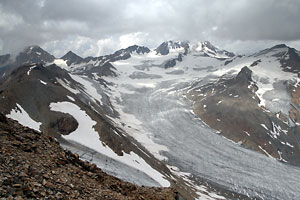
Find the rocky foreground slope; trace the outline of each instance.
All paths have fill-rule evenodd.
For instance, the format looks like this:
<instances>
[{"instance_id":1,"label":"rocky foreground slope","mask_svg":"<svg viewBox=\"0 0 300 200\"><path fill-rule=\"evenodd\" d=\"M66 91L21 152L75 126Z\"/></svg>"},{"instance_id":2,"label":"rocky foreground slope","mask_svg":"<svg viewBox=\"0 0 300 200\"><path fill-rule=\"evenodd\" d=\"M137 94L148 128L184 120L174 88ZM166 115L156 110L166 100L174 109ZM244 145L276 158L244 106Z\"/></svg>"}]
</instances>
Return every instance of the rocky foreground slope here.
<instances>
[{"instance_id":1,"label":"rocky foreground slope","mask_svg":"<svg viewBox=\"0 0 300 200\"><path fill-rule=\"evenodd\" d=\"M22 199L42 199L46 198L53 199L145 199L164 199L169 200L178 198L176 192L171 188L140 187L133 184L122 181L105 173L95 165L81 160L75 155L68 151L63 150L55 140L54 138L28 128L21 125L15 121L8 119L0 113L0 198L11 199L15 198Z\"/></svg>"}]
</instances>

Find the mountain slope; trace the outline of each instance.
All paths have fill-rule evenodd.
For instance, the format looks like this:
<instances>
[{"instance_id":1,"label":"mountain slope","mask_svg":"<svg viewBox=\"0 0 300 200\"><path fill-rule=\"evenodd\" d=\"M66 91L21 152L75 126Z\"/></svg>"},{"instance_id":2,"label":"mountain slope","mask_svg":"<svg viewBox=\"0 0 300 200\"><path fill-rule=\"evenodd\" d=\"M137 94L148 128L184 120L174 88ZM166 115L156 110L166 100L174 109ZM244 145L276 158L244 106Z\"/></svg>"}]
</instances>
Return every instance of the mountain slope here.
<instances>
[{"instance_id":1,"label":"mountain slope","mask_svg":"<svg viewBox=\"0 0 300 200\"><path fill-rule=\"evenodd\" d=\"M297 122L298 111L291 106L298 89L298 71L295 67L300 64L299 56L295 49L292 49L284 45L278 45L247 58L240 58L227 65L231 67L224 66L224 71L218 74L228 73L239 69L243 67L236 77L231 78L232 75L222 77L217 81L206 85L193 87L188 93L188 97L194 101L194 111L198 115L208 124L215 129L220 131L221 134L245 147L258 151L282 161L297 165L300 165L300 147L298 142L299 133L295 132L295 126L292 122ZM292 105L298 107L298 103ZM290 115L293 113L294 117Z\"/></svg>"},{"instance_id":2,"label":"mountain slope","mask_svg":"<svg viewBox=\"0 0 300 200\"><path fill-rule=\"evenodd\" d=\"M104 93L98 94L96 89L92 87L94 83L87 80L76 75L69 75L67 71L61 69L55 65L45 66L41 65L31 65L18 68L0 87L1 95L1 110L6 114L12 118L20 119L19 115L27 115L28 120L23 122L25 126L28 121L33 121L33 124L42 124L36 126L36 130L41 130L47 134L56 136L59 140L72 142L76 142L83 145L89 145L94 144L91 148L113 159L115 159L132 167L149 174L157 174L155 182L159 181L163 184L169 184L169 181L164 181L159 172L149 166L148 162L163 173L170 174L169 170L161 163L157 160L132 138L128 137L123 130L115 126L107 116L117 116L110 104L108 96ZM87 125L83 118L92 122ZM88 138L84 139L87 134L91 134ZM67 110L71 106L73 110ZM138 163L133 160L140 160ZM59 106L59 110L54 109ZM81 130L85 132L77 132ZM101 87L97 89L100 91Z\"/></svg>"},{"instance_id":3,"label":"mountain slope","mask_svg":"<svg viewBox=\"0 0 300 200\"><path fill-rule=\"evenodd\" d=\"M72 199L76 198L88 199L90 198L97 199L167 199L172 200L178 197L173 189L165 188L156 188L140 187L120 180L105 173L95 165L79 159L77 155L62 149L55 139L44 134L22 126L15 121L8 119L0 113L0 144L1 148L0 161L0 198L28 198Z\"/></svg>"}]
</instances>

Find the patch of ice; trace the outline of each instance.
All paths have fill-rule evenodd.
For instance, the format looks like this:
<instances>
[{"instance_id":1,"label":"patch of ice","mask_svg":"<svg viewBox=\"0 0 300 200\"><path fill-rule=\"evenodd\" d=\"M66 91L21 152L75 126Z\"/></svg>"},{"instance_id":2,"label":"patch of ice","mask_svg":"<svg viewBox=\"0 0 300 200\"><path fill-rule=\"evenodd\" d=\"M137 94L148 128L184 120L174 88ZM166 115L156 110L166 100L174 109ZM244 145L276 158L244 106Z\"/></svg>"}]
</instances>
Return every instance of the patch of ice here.
<instances>
[{"instance_id":1,"label":"patch of ice","mask_svg":"<svg viewBox=\"0 0 300 200\"><path fill-rule=\"evenodd\" d=\"M273 158L273 156L272 156L264 149L259 145L258 146L268 157Z\"/></svg>"},{"instance_id":2,"label":"patch of ice","mask_svg":"<svg viewBox=\"0 0 300 200\"><path fill-rule=\"evenodd\" d=\"M74 102L75 102L75 99L72 97L67 95L67 98Z\"/></svg>"},{"instance_id":3,"label":"patch of ice","mask_svg":"<svg viewBox=\"0 0 300 200\"><path fill-rule=\"evenodd\" d=\"M294 148L294 146L287 142L286 141L286 145L292 148Z\"/></svg>"},{"instance_id":4,"label":"patch of ice","mask_svg":"<svg viewBox=\"0 0 300 200\"><path fill-rule=\"evenodd\" d=\"M18 104L16 104L17 106L17 108L12 109L10 113L11 114L5 115L8 117L12 119L16 120L21 124L28 127L33 129L37 131L41 131L39 129L41 124L42 124L41 122L37 122L33 120L23 108Z\"/></svg>"},{"instance_id":5,"label":"patch of ice","mask_svg":"<svg viewBox=\"0 0 300 200\"><path fill-rule=\"evenodd\" d=\"M40 79L40 83L41 83L45 85L47 85L47 83L41 80Z\"/></svg>"},{"instance_id":6,"label":"patch of ice","mask_svg":"<svg viewBox=\"0 0 300 200\"><path fill-rule=\"evenodd\" d=\"M33 69L38 65L34 65L32 66L31 66L27 72L28 77L29 76L32 70Z\"/></svg>"},{"instance_id":7,"label":"patch of ice","mask_svg":"<svg viewBox=\"0 0 300 200\"><path fill-rule=\"evenodd\" d=\"M139 83L135 83L139 86L151 88L155 88L156 86L156 84L154 83L148 83L142 82L144 83L140 82Z\"/></svg>"},{"instance_id":8,"label":"patch of ice","mask_svg":"<svg viewBox=\"0 0 300 200\"><path fill-rule=\"evenodd\" d=\"M269 130L265 124L261 124L261 126L267 130Z\"/></svg>"},{"instance_id":9,"label":"patch of ice","mask_svg":"<svg viewBox=\"0 0 300 200\"><path fill-rule=\"evenodd\" d=\"M67 61L62 59L55 59L53 63L60 67L60 68L64 69L69 70L69 68L67 64Z\"/></svg>"},{"instance_id":10,"label":"patch of ice","mask_svg":"<svg viewBox=\"0 0 300 200\"><path fill-rule=\"evenodd\" d=\"M252 136L246 131L242 131L249 136Z\"/></svg>"}]
</instances>

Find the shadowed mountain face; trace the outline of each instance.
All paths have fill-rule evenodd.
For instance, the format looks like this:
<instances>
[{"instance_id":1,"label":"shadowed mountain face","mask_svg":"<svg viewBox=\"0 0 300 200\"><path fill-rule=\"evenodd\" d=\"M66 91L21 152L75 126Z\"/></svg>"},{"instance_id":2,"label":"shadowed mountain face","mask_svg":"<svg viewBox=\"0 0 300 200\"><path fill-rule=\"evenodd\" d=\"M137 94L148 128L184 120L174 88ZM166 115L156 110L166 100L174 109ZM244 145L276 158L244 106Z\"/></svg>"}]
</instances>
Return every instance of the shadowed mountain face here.
<instances>
[{"instance_id":1,"label":"shadowed mountain face","mask_svg":"<svg viewBox=\"0 0 300 200\"><path fill-rule=\"evenodd\" d=\"M0 57L0 79L4 77L4 76L8 76L13 70L25 64L41 63L43 64L50 63L54 61L55 57L44 50L38 46L30 46L26 48L21 52L14 58L11 58L11 55L7 55L3 56Z\"/></svg>"},{"instance_id":2,"label":"shadowed mountain face","mask_svg":"<svg viewBox=\"0 0 300 200\"><path fill-rule=\"evenodd\" d=\"M38 46L30 46L20 53L16 58L16 63L20 65L26 63L43 63L43 64L54 61L55 57L44 50Z\"/></svg>"},{"instance_id":3,"label":"shadowed mountain face","mask_svg":"<svg viewBox=\"0 0 300 200\"><path fill-rule=\"evenodd\" d=\"M60 58L67 61L67 65L70 66L72 64L78 64L82 62L83 60L83 58L82 58L71 51L70 51L62 57Z\"/></svg>"}]
</instances>

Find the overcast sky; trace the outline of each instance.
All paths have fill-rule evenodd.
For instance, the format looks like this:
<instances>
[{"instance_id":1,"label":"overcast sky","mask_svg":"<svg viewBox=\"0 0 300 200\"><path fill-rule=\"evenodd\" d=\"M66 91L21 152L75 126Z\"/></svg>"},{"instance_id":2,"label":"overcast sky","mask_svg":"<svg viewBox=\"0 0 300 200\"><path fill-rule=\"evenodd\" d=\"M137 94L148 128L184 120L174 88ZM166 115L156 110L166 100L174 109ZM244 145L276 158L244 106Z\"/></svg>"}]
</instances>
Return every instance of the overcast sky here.
<instances>
[{"instance_id":1,"label":"overcast sky","mask_svg":"<svg viewBox=\"0 0 300 200\"><path fill-rule=\"evenodd\" d=\"M36 44L57 56L61 56L70 49L82 56L95 56L107 54L119 49L135 44L147 46L154 49L162 42L168 40L179 40L200 41L207 40L219 47L240 54L253 52L280 43L285 43L300 50L300 0L165 0L44 0L0 0L0 54L18 51L26 46Z\"/></svg>"}]
</instances>

